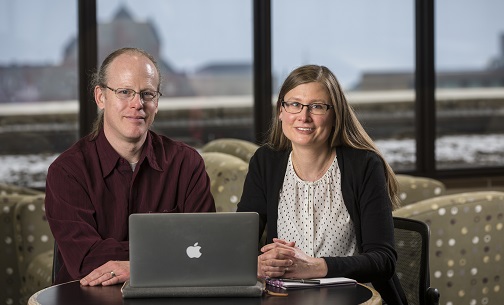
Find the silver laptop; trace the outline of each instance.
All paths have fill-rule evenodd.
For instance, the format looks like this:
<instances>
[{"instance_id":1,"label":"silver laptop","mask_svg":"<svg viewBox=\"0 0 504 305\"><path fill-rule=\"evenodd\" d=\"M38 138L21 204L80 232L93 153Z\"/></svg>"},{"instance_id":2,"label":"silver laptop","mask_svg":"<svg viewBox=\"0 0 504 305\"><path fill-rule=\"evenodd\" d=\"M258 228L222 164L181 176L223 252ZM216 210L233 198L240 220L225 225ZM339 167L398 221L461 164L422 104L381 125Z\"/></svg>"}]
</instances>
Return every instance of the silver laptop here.
<instances>
[{"instance_id":1,"label":"silver laptop","mask_svg":"<svg viewBox=\"0 0 504 305\"><path fill-rule=\"evenodd\" d=\"M133 214L129 216L130 266L130 286L135 287L172 287L195 286L245 286L257 284L258 229L259 217L255 212L228 213L169 213Z\"/></svg>"}]
</instances>

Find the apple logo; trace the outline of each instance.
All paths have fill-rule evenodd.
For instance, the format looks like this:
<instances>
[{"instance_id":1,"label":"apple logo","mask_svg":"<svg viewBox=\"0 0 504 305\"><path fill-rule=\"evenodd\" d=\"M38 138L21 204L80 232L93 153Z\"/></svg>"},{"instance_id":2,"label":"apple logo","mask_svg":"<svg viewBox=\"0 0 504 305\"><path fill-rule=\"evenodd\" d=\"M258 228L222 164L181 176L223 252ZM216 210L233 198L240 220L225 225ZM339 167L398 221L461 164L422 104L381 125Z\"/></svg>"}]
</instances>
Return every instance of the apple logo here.
<instances>
[{"instance_id":1,"label":"apple logo","mask_svg":"<svg viewBox=\"0 0 504 305\"><path fill-rule=\"evenodd\" d=\"M186 252L189 258L198 258L203 254L200 252L201 246L198 245L198 242L196 242L193 246L189 246L186 250Z\"/></svg>"}]
</instances>

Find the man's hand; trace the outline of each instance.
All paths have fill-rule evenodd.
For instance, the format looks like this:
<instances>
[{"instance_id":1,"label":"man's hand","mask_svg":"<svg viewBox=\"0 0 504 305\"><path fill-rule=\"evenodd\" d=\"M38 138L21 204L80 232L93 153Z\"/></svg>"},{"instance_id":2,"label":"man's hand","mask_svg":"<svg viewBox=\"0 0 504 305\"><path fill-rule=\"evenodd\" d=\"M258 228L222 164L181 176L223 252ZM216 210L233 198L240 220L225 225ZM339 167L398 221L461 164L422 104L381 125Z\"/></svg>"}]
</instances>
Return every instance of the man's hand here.
<instances>
[{"instance_id":1,"label":"man's hand","mask_svg":"<svg viewBox=\"0 0 504 305\"><path fill-rule=\"evenodd\" d=\"M80 280L81 285L88 286L92 286L101 285L105 286L119 284L129 280L130 276L130 265L129 261L110 261L97 268Z\"/></svg>"}]
</instances>

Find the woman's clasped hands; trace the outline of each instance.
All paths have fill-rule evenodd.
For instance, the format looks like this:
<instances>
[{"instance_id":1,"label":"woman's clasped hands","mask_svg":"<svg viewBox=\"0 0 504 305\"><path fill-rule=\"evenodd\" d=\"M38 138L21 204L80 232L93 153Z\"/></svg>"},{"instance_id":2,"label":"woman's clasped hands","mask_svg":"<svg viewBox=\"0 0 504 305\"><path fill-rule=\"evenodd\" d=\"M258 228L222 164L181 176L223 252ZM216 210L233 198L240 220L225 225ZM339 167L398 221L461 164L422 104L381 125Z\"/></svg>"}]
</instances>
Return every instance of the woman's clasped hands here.
<instances>
[{"instance_id":1,"label":"woman's clasped hands","mask_svg":"<svg viewBox=\"0 0 504 305\"><path fill-rule=\"evenodd\" d=\"M277 238L273 238L273 242L262 247L261 250L262 254L258 256L258 277L263 278L271 277L272 278L314 278L325 277L327 273L327 266L325 260L321 258L315 258L308 255L296 246L294 242L285 241Z\"/></svg>"}]
</instances>

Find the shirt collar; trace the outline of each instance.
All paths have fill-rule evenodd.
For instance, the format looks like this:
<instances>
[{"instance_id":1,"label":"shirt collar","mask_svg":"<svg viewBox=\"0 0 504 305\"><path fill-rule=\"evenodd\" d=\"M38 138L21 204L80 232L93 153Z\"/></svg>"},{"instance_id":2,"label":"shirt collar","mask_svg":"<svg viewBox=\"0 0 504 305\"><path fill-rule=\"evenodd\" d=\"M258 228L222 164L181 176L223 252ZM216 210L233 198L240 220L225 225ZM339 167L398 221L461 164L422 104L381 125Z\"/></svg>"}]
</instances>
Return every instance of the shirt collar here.
<instances>
[{"instance_id":1,"label":"shirt collar","mask_svg":"<svg viewBox=\"0 0 504 305\"><path fill-rule=\"evenodd\" d=\"M103 129L99 132L96 141L97 152L101 163L102 173L103 177L107 176L111 173L118 163L122 157L118 154L110 144L106 138ZM156 157L155 152L154 146L157 144L153 140L152 131L149 130L144 145L139 161L137 166L141 166L145 159L149 161L146 163L155 170L162 171L162 170Z\"/></svg>"},{"instance_id":2,"label":"shirt collar","mask_svg":"<svg viewBox=\"0 0 504 305\"><path fill-rule=\"evenodd\" d=\"M143 151L142 152L139 163L140 165L146 158L149 165L154 169L158 171L162 171L161 162L163 156L156 156L156 151L162 151L161 147L159 147L163 144L159 141L159 137L155 135L153 131L149 130L147 136Z\"/></svg>"}]
</instances>

